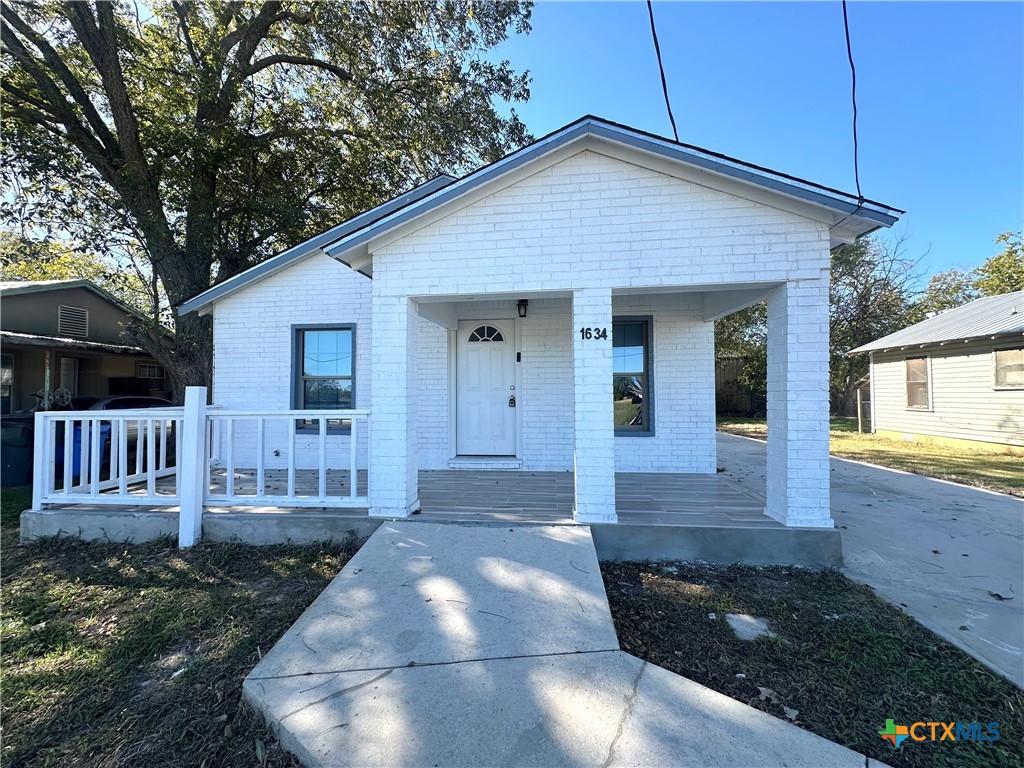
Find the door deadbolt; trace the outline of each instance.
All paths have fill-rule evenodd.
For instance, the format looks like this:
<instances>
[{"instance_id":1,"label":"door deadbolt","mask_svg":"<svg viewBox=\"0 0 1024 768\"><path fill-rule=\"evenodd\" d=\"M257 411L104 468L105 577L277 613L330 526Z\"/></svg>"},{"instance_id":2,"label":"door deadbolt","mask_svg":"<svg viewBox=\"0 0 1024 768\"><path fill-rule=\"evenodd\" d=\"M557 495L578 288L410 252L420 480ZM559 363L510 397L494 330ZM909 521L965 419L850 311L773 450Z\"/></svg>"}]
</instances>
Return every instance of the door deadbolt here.
<instances>
[{"instance_id":1,"label":"door deadbolt","mask_svg":"<svg viewBox=\"0 0 1024 768\"><path fill-rule=\"evenodd\" d=\"M514 395L513 395L509 397L508 403L508 407L513 408L517 407L516 406L516 399Z\"/></svg>"}]
</instances>

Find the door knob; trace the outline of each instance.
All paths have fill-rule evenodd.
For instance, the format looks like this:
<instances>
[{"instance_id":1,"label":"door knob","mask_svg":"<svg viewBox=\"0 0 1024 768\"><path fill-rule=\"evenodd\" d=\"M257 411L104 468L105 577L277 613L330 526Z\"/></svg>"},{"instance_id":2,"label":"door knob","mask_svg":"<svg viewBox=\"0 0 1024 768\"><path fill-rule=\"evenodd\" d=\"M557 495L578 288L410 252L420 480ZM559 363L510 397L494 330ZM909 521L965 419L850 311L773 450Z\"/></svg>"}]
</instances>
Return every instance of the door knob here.
<instances>
[{"instance_id":1,"label":"door knob","mask_svg":"<svg viewBox=\"0 0 1024 768\"><path fill-rule=\"evenodd\" d=\"M516 407L516 399L514 395L512 395L513 396L510 396L508 401L508 405L511 409Z\"/></svg>"}]
</instances>

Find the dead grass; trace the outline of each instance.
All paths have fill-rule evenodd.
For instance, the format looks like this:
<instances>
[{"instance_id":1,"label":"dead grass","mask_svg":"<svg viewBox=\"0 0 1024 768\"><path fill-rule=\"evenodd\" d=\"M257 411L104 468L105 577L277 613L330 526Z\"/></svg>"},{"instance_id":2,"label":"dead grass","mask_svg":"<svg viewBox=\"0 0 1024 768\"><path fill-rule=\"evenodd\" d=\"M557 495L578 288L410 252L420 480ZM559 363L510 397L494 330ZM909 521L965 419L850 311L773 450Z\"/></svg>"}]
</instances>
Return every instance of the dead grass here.
<instances>
[{"instance_id":1,"label":"dead grass","mask_svg":"<svg viewBox=\"0 0 1024 768\"><path fill-rule=\"evenodd\" d=\"M1014 495L1024 497L1024 474L1021 457L995 451L955 448L929 441L905 441L856 432L856 419L832 418L830 422L830 442L832 455ZM767 433L765 419L735 418L724 418L718 420L718 429L724 432L765 440Z\"/></svg>"},{"instance_id":2,"label":"dead grass","mask_svg":"<svg viewBox=\"0 0 1024 768\"><path fill-rule=\"evenodd\" d=\"M897 768L1024 766L1024 693L877 596L869 587L853 583L836 571L819 572L796 568L634 563L602 563L602 571L619 639L624 650L785 720L788 707L797 725ZM999 722L1002 738L998 742L905 742L898 750L877 735L889 717L906 726L918 721ZM764 616L778 636L741 641L725 621L726 612Z\"/></svg>"},{"instance_id":3,"label":"dead grass","mask_svg":"<svg viewBox=\"0 0 1024 768\"><path fill-rule=\"evenodd\" d=\"M27 492L3 490L2 609L3 765L8 766L80 766L94 768L131 765L228 767L297 765L292 757L278 747L262 721L240 701L241 682L264 651L268 650L349 559L354 548L340 545L314 547L207 545L179 551L171 540L143 545L104 544L52 538L26 546L17 545L17 514L28 504Z\"/></svg>"}]
</instances>

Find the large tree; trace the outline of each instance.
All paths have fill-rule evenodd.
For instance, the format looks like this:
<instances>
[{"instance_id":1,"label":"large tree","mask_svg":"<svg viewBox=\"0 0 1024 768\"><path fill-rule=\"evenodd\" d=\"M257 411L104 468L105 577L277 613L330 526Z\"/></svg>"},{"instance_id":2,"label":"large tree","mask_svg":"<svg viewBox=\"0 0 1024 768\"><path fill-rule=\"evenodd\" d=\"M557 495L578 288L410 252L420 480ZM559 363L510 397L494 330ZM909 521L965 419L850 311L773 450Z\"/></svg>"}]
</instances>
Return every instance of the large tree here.
<instances>
[{"instance_id":1,"label":"large tree","mask_svg":"<svg viewBox=\"0 0 1024 768\"><path fill-rule=\"evenodd\" d=\"M511 32L527 32L531 5L526 0L417 2L150 2L146 3L9 0L2 7L4 145L0 153L6 185L2 213L29 231L56 231L103 253L109 247L136 247L174 304L316 232L435 174L494 160L529 138L514 111L503 117L493 102L528 99L528 78L484 56ZM180 397L183 386L209 381L211 348L209 319L191 315L176 319L176 340L168 345L154 323L137 338L168 366Z\"/></svg>"}]
</instances>

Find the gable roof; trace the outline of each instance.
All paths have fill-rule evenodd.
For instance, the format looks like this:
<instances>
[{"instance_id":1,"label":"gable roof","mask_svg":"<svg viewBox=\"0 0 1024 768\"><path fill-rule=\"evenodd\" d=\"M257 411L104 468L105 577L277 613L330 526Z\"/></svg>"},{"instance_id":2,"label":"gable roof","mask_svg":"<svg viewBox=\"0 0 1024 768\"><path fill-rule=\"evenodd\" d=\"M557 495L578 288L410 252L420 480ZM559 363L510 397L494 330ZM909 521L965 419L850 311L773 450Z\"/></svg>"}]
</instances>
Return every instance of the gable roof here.
<instances>
[{"instance_id":1,"label":"gable roof","mask_svg":"<svg viewBox=\"0 0 1024 768\"><path fill-rule=\"evenodd\" d=\"M831 229L839 242L848 242L896 222L903 211L886 205L694 146L674 141L593 116L588 115L543 137L495 162L478 169L457 180L451 177L441 177L444 182L429 190L424 189L435 180L346 222L182 303L178 308L180 314L201 309L266 274L255 271L263 267L276 271L275 264L289 254L298 259L315 252L323 252L369 276L373 264L366 257L366 246L369 241L460 198L514 170L577 142L590 141L616 144L705 172L814 206L833 219Z\"/></svg>"},{"instance_id":2,"label":"gable roof","mask_svg":"<svg viewBox=\"0 0 1024 768\"><path fill-rule=\"evenodd\" d=\"M67 279L63 280L9 281L0 281L0 296L9 296L72 289L84 289L89 291L115 306L120 310L148 322L149 320L137 310L122 301L90 281L85 279Z\"/></svg>"},{"instance_id":3,"label":"gable roof","mask_svg":"<svg viewBox=\"0 0 1024 768\"><path fill-rule=\"evenodd\" d=\"M1024 290L1011 293L981 298L960 307L952 309L852 350L848 354L905 348L990 337L991 338L1024 334Z\"/></svg>"}]
</instances>

